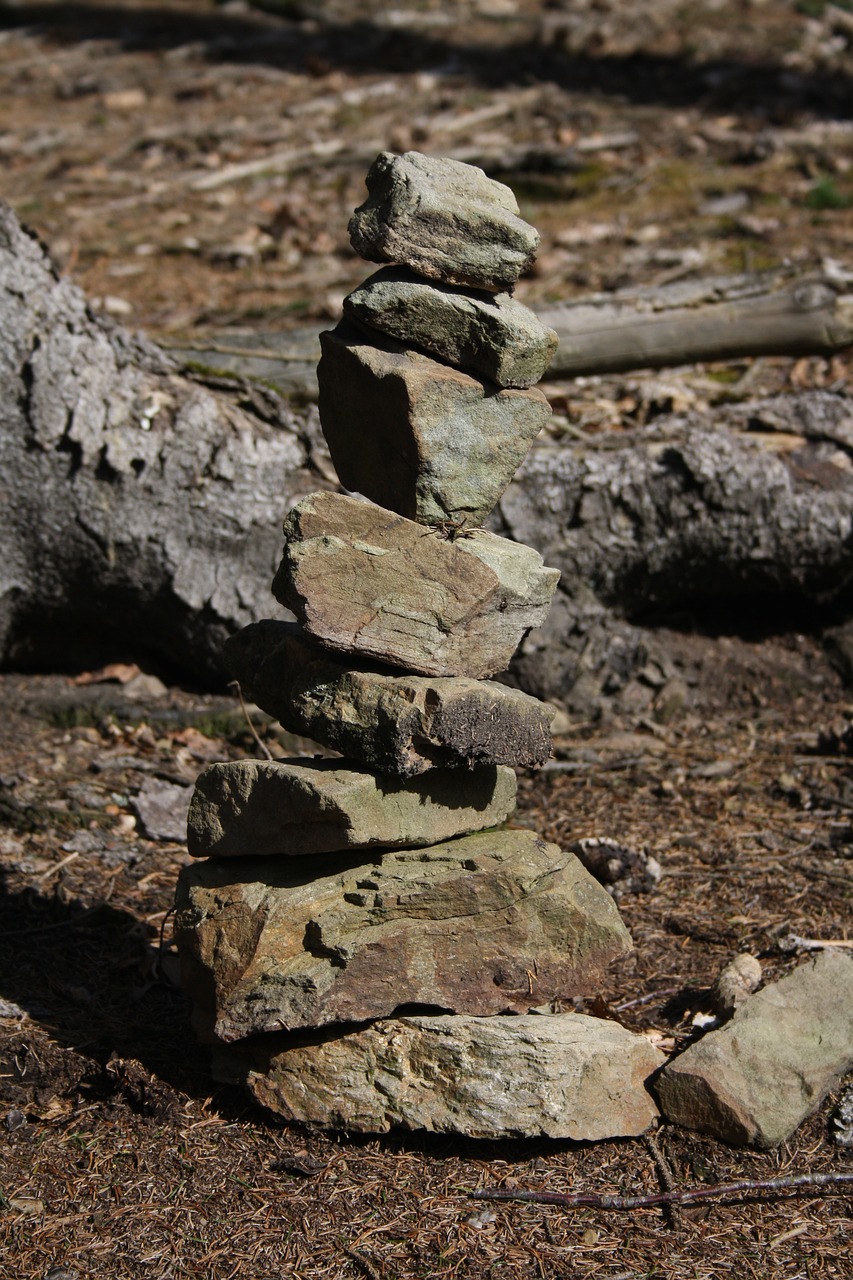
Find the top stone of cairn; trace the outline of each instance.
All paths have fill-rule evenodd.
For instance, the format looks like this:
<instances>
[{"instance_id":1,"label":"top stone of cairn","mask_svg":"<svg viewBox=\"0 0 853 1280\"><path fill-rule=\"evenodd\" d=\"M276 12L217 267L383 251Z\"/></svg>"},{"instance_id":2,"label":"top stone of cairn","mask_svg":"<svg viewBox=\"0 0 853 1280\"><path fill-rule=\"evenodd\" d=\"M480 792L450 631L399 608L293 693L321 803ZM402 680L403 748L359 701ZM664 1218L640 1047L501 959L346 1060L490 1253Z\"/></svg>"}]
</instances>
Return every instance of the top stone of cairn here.
<instances>
[{"instance_id":1,"label":"top stone of cairn","mask_svg":"<svg viewBox=\"0 0 853 1280\"><path fill-rule=\"evenodd\" d=\"M368 200L354 212L349 224L350 241L358 254L371 261L404 264L426 278L498 292L510 289L533 259L539 240L536 230L520 218L517 202L510 188L488 177L479 168L453 160L409 152L399 156L382 151L367 173Z\"/></svg>"}]
</instances>

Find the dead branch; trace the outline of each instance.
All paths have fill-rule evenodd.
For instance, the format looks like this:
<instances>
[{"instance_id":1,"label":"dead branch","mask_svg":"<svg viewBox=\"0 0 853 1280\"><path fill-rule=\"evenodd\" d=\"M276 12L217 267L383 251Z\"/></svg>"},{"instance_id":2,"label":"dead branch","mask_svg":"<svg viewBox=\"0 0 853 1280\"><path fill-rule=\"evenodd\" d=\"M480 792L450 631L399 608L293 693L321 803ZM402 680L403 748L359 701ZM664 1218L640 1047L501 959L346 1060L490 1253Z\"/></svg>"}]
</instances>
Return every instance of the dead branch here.
<instances>
[{"instance_id":1,"label":"dead branch","mask_svg":"<svg viewBox=\"0 0 853 1280\"><path fill-rule=\"evenodd\" d=\"M749 1179L697 1188L676 1189L642 1195L630 1196L587 1193L565 1193L536 1190L488 1188L468 1192L469 1198L496 1201L519 1201L555 1205L566 1209L585 1208L626 1211L670 1205L685 1206L709 1200L725 1200L750 1198L760 1195L778 1196L795 1195L804 1191L810 1193L820 1190L849 1194L843 1189L849 1184L853 1184L853 1173L840 1173L792 1175L771 1179Z\"/></svg>"},{"instance_id":2,"label":"dead branch","mask_svg":"<svg viewBox=\"0 0 853 1280\"><path fill-rule=\"evenodd\" d=\"M559 334L560 344L547 375L550 379L593 375L769 355L832 354L853 343L853 276L805 276L783 269L762 274L712 278L651 289L627 289L536 309L541 318ZM316 399L316 365L320 355L318 325L280 333L244 333L214 340L176 344L170 348L177 358L214 369L269 381L285 392Z\"/></svg>"}]
</instances>

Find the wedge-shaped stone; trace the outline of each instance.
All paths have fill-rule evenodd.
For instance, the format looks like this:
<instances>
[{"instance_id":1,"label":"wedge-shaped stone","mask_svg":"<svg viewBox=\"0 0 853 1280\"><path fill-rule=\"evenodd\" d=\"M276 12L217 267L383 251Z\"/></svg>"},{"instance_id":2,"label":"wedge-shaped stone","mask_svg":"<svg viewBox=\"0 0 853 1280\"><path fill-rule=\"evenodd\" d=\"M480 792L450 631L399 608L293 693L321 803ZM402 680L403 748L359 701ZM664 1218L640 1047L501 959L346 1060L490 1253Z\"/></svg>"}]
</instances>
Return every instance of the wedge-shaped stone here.
<instances>
[{"instance_id":1,"label":"wedge-shaped stone","mask_svg":"<svg viewBox=\"0 0 853 1280\"><path fill-rule=\"evenodd\" d=\"M322 358L318 367L320 418L331 456L343 485L400 514L424 523L456 520L479 526L496 505L550 414L550 405L539 390L501 390L378 334L373 337L346 321L332 331L321 334Z\"/></svg>"},{"instance_id":2,"label":"wedge-shaped stone","mask_svg":"<svg viewBox=\"0 0 853 1280\"><path fill-rule=\"evenodd\" d=\"M543 1136L588 1141L641 1134L659 1114L645 1083L666 1059L645 1037L633 1034L614 1022L576 1014L483 1019L460 1016L418 1016L382 1021L350 1033L272 1036L251 1045L216 1049L213 1066L215 1077L226 1083L245 1083L257 1101L288 1120L353 1132L383 1133L394 1127L494 1139Z\"/></svg>"},{"instance_id":3,"label":"wedge-shaped stone","mask_svg":"<svg viewBox=\"0 0 853 1280\"><path fill-rule=\"evenodd\" d=\"M328 648L427 675L485 677L505 669L524 632L544 622L560 573L545 566L535 550L478 529L457 537L433 530L369 503L333 493L321 492L307 496L291 510L284 524L286 542L283 560L272 586L276 598L293 610L309 635Z\"/></svg>"},{"instance_id":4,"label":"wedge-shaped stone","mask_svg":"<svg viewBox=\"0 0 853 1280\"><path fill-rule=\"evenodd\" d=\"M853 1068L853 956L827 950L780 980L749 997L721 1029L709 1032L668 1064L656 1085L663 1113L674 1122L707 1132L732 1144L771 1148L784 1141L819 1104L844 1073Z\"/></svg>"},{"instance_id":5,"label":"wedge-shaped stone","mask_svg":"<svg viewBox=\"0 0 853 1280\"><path fill-rule=\"evenodd\" d=\"M233 1041L261 1032L385 1017L408 1005L479 1015L526 1010L547 1001L595 991L609 960L631 949L630 937L609 894L570 855L526 829L483 832L421 851L390 852L370 859L336 856L302 859L211 860L184 868L179 879L176 926L185 984L195 1002L195 1023L202 1037Z\"/></svg>"},{"instance_id":6,"label":"wedge-shaped stone","mask_svg":"<svg viewBox=\"0 0 853 1280\"><path fill-rule=\"evenodd\" d=\"M418 778L404 780L378 774L347 761L314 759L282 761L248 760L212 764L200 773L190 805L188 821L188 850L192 856L243 857L278 855L296 856L372 847L420 847L502 823L515 807L516 779L512 768L485 766L470 771L434 770Z\"/></svg>"},{"instance_id":7,"label":"wedge-shaped stone","mask_svg":"<svg viewBox=\"0 0 853 1280\"><path fill-rule=\"evenodd\" d=\"M551 753L549 722L553 711L538 700L501 684L458 677L428 677L397 674L344 663L306 639L297 625L270 620L248 626L225 642L224 661L246 695L293 733L304 735L382 773L410 777L437 768L498 764L529 766L543 763Z\"/></svg>"},{"instance_id":8,"label":"wedge-shaped stone","mask_svg":"<svg viewBox=\"0 0 853 1280\"><path fill-rule=\"evenodd\" d=\"M402 268L385 268L372 276L343 300L345 316L404 343L414 345L451 364L475 372L502 387L528 388L540 380L557 348L559 336L539 320L535 313L507 294L495 294L429 282Z\"/></svg>"},{"instance_id":9,"label":"wedge-shaped stone","mask_svg":"<svg viewBox=\"0 0 853 1280\"><path fill-rule=\"evenodd\" d=\"M409 152L399 156L382 151L367 173L366 181L369 197L350 218L349 233L354 250L369 261L400 263L429 278L496 291L509 290L532 261L540 240L537 231L519 217L519 209L511 189L487 177L481 169L453 160Z\"/></svg>"}]
</instances>

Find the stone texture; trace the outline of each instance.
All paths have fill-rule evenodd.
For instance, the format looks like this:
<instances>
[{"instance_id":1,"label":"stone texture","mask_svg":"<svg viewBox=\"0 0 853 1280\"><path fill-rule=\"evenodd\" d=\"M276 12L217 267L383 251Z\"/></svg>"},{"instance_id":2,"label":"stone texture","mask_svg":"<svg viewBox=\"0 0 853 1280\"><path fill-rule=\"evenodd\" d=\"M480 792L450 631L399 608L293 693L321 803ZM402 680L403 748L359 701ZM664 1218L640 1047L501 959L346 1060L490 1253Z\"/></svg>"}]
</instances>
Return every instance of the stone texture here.
<instances>
[{"instance_id":1,"label":"stone texture","mask_svg":"<svg viewBox=\"0 0 853 1280\"><path fill-rule=\"evenodd\" d=\"M367 173L368 200L354 212L348 226L354 251L370 261L400 263L429 278L500 292L510 288L532 261L540 240L536 230L520 218L516 200L508 186L488 178L479 168L446 158L429 157L414 151L399 156L382 151Z\"/></svg>"},{"instance_id":2,"label":"stone texture","mask_svg":"<svg viewBox=\"0 0 853 1280\"><path fill-rule=\"evenodd\" d=\"M558 334L543 324L536 314L507 294L494 294L429 282L403 268L386 268L374 274L343 300L344 313L353 320L407 344L414 345L451 364L475 372L502 387L529 388L541 379L558 346Z\"/></svg>"},{"instance_id":3,"label":"stone texture","mask_svg":"<svg viewBox=\"0 0 853 1280\"><path fill-rule=\"evenodd\" d=\"M414 779L402 780L380 775L345 760L318 759L285 761L247 760L213 764L200 773L189 809L187 843L191 856L244 857L279 855L296 856L372 847L421 847L502 823L515 807L516 779L511 768L487 766L468 771L435 770Z\"/></svg>"},{"instance_id":4,"label":"stone texture","mask_svg":"<svg viewBox=\"0 0 853 1280\"><path fill-rule=\"evenodd\" d=\"M453 539L374 505L333 493L319 492L302 499L286 517L284 558L272 586L276 598L293 610L309 635L334 651L349 653L421 674L443 676L466 675L478 680L505 669L524 633L545 621L559 574L544 566L537 551L480 529Z\"/></svg>"},{"instance_id":5,"label":"stone texture","mask_svg":"<svg viewBox=\"0 0 853 1280\"><path fill-rule=\"evenodd\" d=\"M708 1033L669 1064L656 1084L662 1111L671 1121L704 1131L733 1144L771 1148L784 1141L819 1104L845 1071L853 1067L853 957L829 950L747 999L723 1028Z\"/></svg>"},{"instance_id":6,"label":"stone texture","mask_svg":"<svg viewBox=\"0 0 853 1280\"><path fill-rule=\"evenodd\" d=\"M382 773L410 777L435 768L454 768L493 764L509 764L527 767L543 763L551 753L549 722L553 709L520 691L493 682L475 681L465 677L429 677L398 674L344 663L306 639L298 625L268 619L245 628L225 642L224 661L246 695L293 733L304 735Z\"/></svg>"},{"instance_id":7,"label":"stone texture","mask_svg":"<svg viewBox=\"0 0 853 1280\"><path fill-rule=\"evenodd\" d=\"M333 462L344 486L401 515L426 523L460 519L479 526L501 497L550 414L550 406L540 390L503 390L377 334L371 337L347 321L321 336L322 358L318 369L320 418Z\"/></svg>"},{"instance_id":8,"label":"stone texture","mask_svg":"<svg viewBox=\"0 0 853 1280\"><path fill-rule=\"evenodd\" d=\"M722 1017L728 1017L753 994L762 982L762 967L760 961L754 956L748 953L739 953L728 962L719 973L712 989L711 998L715 1011Z\"/></svg>"},{"instance_id":9,"label":"stone texture","mask_svg":"<svg viewBox=\"0 0 853 1280\"><path fill-rule=\"evenodd\" d=\"M303 859L208 860L182 869L177 894L176 933L186 987L195 1001L194 1023L203 1038L234 1041L256 1033L386 1017L407 1006L478 1015L523 1011L551 1000L595 992L608 962L631 949L630 937L612 900L572 856L525 829L482 832L421 851L393 852L371 858L336 855Z\"/></svg>"},{"instance_id":10,"label":"stone texture","mask_svg":"<svg viewBox=\"0 0 853 1280\"><path fill-rule=\"evenodd\" d=\"M492 1139L544 1136L586 1141L641 1134L659 1115L645 1083L665 1057L645 1039L610 1021L574 1014L483 1019L459 1016L416 1016L383 1021L344 1035L272 1036L249 1047L236 1046L214 1051L214 1074L225 1083L246 1083L257 1101L289 1120L353 1132L381 1133L395 1127Z\"/></svg>"}]
</instances>

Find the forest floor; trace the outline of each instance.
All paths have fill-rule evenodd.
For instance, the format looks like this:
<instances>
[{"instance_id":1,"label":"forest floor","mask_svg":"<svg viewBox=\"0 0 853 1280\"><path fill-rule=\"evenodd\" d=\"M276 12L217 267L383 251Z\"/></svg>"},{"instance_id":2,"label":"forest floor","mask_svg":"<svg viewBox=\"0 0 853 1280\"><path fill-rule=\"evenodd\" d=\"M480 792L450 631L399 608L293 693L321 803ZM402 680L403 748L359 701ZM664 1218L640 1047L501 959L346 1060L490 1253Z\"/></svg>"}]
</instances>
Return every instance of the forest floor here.
<instances>
[{"instance_id":1,"label":"forest floor","mask_svg":"<svg viewBox=\"0 0 853 1280\"><path fill-rule=\"evenodd\" d=\"M0 191L103 312L165 340L331 319L366 269L347 246L346 224L375 153L412 147L473 161L512 185L544 240L536 269L517 291L524 302L556 301L593 291L776 266L849 272L853 255L853 14L848 4L602 0L594 4L485 0L384 10L346 0L279 4L275 14L237 4L117 2L0 4ZM206 1052L193 1041L168 925L176 875L186 860L179 811L201 766L255 750L238 705L229 697L168 687L127 667L110 673L0 676L0 1277L4 1280L201 1277L213 1280L591 1277L600 1280L761 1276L763 1280L847 1280L852 1275L850 1198L829 1195L633 1214L470 1202L467 1192L488 1185L627 1192L659 1188L660 1164L647 1141L483 1143L415 1134L362 1138L290 1129L211 1080ZM520 776L519 821L564 844L595 835L656 856L664 872L654 891L619 900L637 946L586 1010L615 1017L673 1049L694 1035L718 969L739 950L756 953L772 981L803 958L802 939L849 939L853 840L852 701L815 637L785 628L778 634L669 636L691 696L681 716L662 725L638 713L565 727L549 769ZM556 409L587 431L616 430L663 410L713 401L747 378L750 393L849 384L849 355L591 379L548 388ZM745 1152L664 1124L656 1138L678 1186L850 1168L850 1153L833 1142L834 1095L777 1151ZM292 747L264 720L269 744Z\"/></svg>"}]
</instances>

